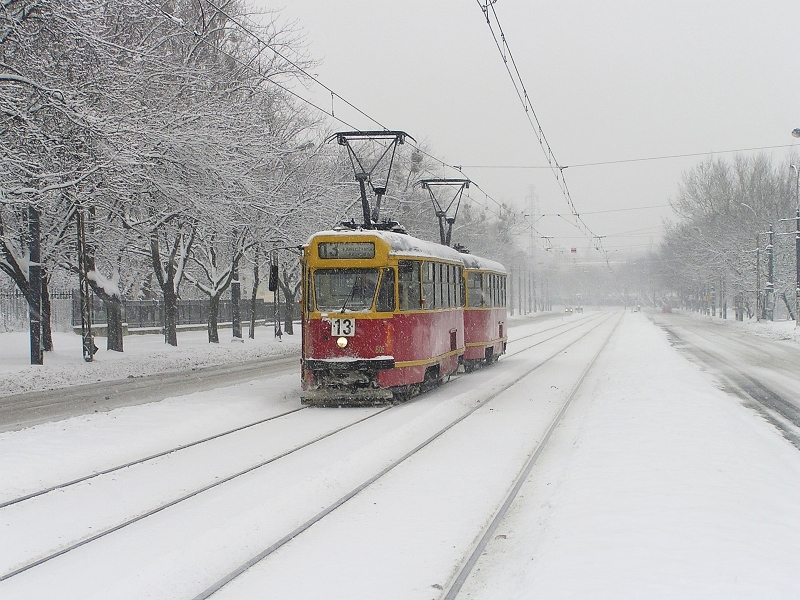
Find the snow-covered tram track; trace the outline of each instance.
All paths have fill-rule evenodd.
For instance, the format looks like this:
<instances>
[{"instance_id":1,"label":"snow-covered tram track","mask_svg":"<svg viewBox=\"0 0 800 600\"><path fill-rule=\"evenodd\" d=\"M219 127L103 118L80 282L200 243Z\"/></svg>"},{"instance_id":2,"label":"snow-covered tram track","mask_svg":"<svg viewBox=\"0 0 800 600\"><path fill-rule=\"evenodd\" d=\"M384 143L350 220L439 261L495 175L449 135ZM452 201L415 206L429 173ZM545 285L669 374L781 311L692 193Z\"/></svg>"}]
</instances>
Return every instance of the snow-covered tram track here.
<instances>
[{"instance_id":1,"label":"snow-covered tram track","mask_svg":"<svg viewBox=\"0 0 800 600\"><path fill-rule=\"evenodd\" d=\"M0 576L0 582L10 578L120 530L227 483L268 465L374 417L392 408L388 406L312 438L257 463L223 477L216 477L213 482L179 496L146 511L137 514L87 537L80 538L56 550L20 566ZM296 413L308 407L302 407L251 424L166 452L109 470L109 473L159 458L233 433L237 433L245 429ZM86 481L94 476L89 476L72 483L32 495L34 497ZM97 476L104 475L99 472Z\"/></svg>"},{"instance_id":2,"label":"snow-covered tram track","mask_svg":"<svg viewBox=\"0 0 800 600\"><path fill-rule=\"evenodd\" d=\"M584 369L558 412L550 423L541 440L532 448L529 456L516 478L508 494L491 520L479 536L473 548L451 579L442 596L442 600L455 600L467 579L472 572L492 537L504 518L530 473L565 414L571 403L581 389L586 378L607 346L623 317L624 313L617 320L613 328L593 357Z\"/></svg>"},{"instance_id":3,"label":"snow-covered tram track","mask_svg":"<svg viewBox=\"0 0 800 600\"><path fill-rule=\"evenodd\" d=\"M27 493L18 497L0 502L0 509L87 481L95 478L113 473L136 465L154 460L205 443L210 442L294 413L309 408L308 406L302 406L274 415L260 419L211 435L164 450L149 454L143 457L92 472L83 476ZM572 323L562 323L520 336L514 340L515 343L557 329L572 325L563 331L565 333L585 323L597 319L600 315L592 315ZM533 346L527 346L506 354L512 356ZM543 342L536 342L535 346Z\"/></svg>"},{"instance_id":4,"label":"snow-covered tram track","mask_svg":"<svg viewBox=\"0 0 800 600\"><path fill-rule=\"evenodd\" d=\"M87 529L96 531L90 535L78 536L66 544L58 543L54 550L22 564L18 560L15 567L4 574L0 575L0 581L5 581L77 549L97 541L143 520L232 481L331 437L343 431L396 407L390 406L375 411L364 417L354 420L350 419L345 425L324 433L271 457L256 464L240 470L233 474L217 478L211 483L181 495L166 502L109 526L91 526ZM166 451L115 468L107 469L108 473L121 470L133 465L158 459L181 450L196 446L202 443L219 439L230 434L283 417L299 412L299 408L257 422L244 425L231 430ZM562 329L508 354L512 356L558 338L603 317L601 314L578 322L564 323L528 334L521 335L515 342L544 334L555 329ZM64 487L102 475L98 473L81 478L77 481L29 495L29 500L55 490L63 492ZM528 374L565 349L561 348L542 363L535 365ZM15 501L7 502L3 506L13 510L12 505L28 498L20 498ZM351 411L324 411L345 414ZM572 346L577 340L569 343L567 347ZM413 401L399 406L409 406ZM311 409L311 413L322 411ZM472 413L463 414L462 419ZM13 522L13 516L7 520Z\"/></svg>"},{"instance_id":5,"label":"snow-covered tram track","mask_svg":"<svg viewBox=\"0 0 800 600\"><path fill-rule=\"evenodd\" d=\"M61 483L26 494L10 500L0 502L0 509L56 491L64 489L95 478L113 473L133 466L152 461L165 456L225 437L245 430L292 414L309 407L301 406L278 414L267 417L208 436L130 461L104 469Z\"/></svg>"},{"instance_id":6,"label":"snow-covered tram track","mask_svg":"<svg viewBox=\"0 0 800 600\"><path fill-rule=\"evenodd\" d=\"M211 597L241 576L321 521L342 507L349 501L368 489L398 467L417 455L424 449L473 415L477 410L482 409L505 392L557 357L584 340L586 336L608 322L611 316L606 314L587 319L546 339L534 343L513 353L518 354L572 331L587 324L593 325L579 337L574 339L526 369L510 381L504 382L487 396L476 400L473 406L413 448L324 508L315 515L195 596L192 600L205 600ZM575 394L610 337L610 333L601 349L581 375L578 382L556 418L535 450L526 472L530 472L530 467L543 448Z\"/></svg>"}]
</instances>

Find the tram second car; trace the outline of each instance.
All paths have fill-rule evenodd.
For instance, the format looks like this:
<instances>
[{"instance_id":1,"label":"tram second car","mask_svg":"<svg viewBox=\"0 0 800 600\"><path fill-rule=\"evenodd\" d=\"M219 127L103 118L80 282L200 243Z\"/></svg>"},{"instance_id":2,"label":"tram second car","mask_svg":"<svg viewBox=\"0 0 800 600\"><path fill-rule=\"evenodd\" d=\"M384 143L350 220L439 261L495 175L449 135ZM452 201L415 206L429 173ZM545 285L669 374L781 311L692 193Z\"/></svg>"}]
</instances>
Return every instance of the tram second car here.
<instances>
[{"instance_id":1,"label":"tram second car","mask_svg":"<svg viewBox=\"0 0 800 600\"><path fill-rule=\"evenodd\" d=\"M323 231L313 236L304 248L303 267L302 382L302 403L318 405L371 405L406 399L427 387L432 387L457 369L467 355L472 368L478 362L495 360L505 349L505 269L498 263L463 254L451 248L395 232L368 230ZM481 306L469 307L470 299Z\"/></svg>"}]
</instances>

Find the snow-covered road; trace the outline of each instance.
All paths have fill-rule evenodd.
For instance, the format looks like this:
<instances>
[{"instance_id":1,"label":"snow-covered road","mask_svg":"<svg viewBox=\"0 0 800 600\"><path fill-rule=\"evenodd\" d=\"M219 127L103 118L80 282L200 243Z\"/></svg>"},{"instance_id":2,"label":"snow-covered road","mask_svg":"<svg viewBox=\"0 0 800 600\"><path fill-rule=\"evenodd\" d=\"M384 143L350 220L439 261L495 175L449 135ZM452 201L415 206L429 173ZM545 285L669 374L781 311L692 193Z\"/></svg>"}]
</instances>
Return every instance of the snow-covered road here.
<instances>
[{"instance_id":1,"label":"snow-covered road","mask_svg":"<svg viewBox=\"0 0 800 600\"><path fill-rule=\"evenodd\" d=\"M738 323L727 323L719 320L674 314L652 314L653 321L667 332L673 345L714 374L725 388L745 400L748 405L761 414L781 431L783 435L800 449L800 345L786 341L748 334Z\"/></svg>"},{"instance_id":2,"label":"snow-covered road","mask_svg":"<svg viewBox=\"0 0 800 600\"><path fill-rule=\"evenodd\" d=\"M800 453L772 426L669 345L667 335L641 314L592 313L515 326L508 355L492 368L458 378L412 402L394 408L300 409L298 380L288 374L0 434L0 503L233 429L230 434L0 508L0 598L195 598L257 556L262 559L215 593L213 598L443 598L521 471L592 360L599 356L457 597L476 598L797 597L800 582Z\"/></svg>"}]
</instances>

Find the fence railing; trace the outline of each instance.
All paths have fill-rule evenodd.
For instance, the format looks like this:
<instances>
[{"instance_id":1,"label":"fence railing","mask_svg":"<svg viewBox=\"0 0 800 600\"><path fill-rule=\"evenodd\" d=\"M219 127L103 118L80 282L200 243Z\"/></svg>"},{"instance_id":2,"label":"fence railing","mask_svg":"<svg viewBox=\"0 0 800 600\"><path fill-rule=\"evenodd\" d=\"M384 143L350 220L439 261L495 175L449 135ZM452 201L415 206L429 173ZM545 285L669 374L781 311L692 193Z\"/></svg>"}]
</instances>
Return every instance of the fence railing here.
<instances>
[{"instance_id":1,"label":"fence railing","mask_svg":"<svg viewBox=\"0 0 800 600\"><path fill-rule=\"evenodd\" d=\"M164 303L158 300L123 300L122 307L123 322L128 324L128 329L161 328L164 324ZM81 318L79 294L76 290L50 290L53 329L57 331L67 331L80 326ZM28 303L19 291L8 292L3 290L0 294L0 331L13 331L26 330L28 326ZM208 299L178 301L178 325L199 325L208 323L210 304ZM256 321L272 323L274 318L274 304L257 298L255 307ZM107 321L105 305L100 299L92 295L92 324L105 325ZM218 323L230 323L232 319L232 302L227 299L220 302ZM281 302L278 318L283 321L287 310L292 310L292 319L300 319L300 307L296 302L290 306ZM250 321L251 299L242 299L240 306L241 321L245 326Z\"/></svg>"}]
</instances>

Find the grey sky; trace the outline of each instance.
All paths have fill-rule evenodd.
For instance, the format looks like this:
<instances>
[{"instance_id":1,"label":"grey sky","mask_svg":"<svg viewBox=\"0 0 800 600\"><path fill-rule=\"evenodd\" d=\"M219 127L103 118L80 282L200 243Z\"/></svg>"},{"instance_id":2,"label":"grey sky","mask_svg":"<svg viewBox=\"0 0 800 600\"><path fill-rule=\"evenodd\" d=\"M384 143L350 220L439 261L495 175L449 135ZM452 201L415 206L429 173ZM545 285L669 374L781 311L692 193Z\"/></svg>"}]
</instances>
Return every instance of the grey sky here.
<instances>
[{"instance_id":1,"label":"grey sky","mask_svg":"<svg viewBox=\"0 0 800 600\"><path fill-rule=\"evenodd\" d=\"M767 2L703 0L658 3L617 0L592 2L498 0L495 7L537 114L555 154L562 165L789 144L795 141L788 133L800 124L800 2L785 0ZM474 0L337 1L295 0L281 9L284 19L296 20L307 36L309 54L322 61L316 72L328 86L391 129L401 129L430 144L435 154L452 165L545 165L544 158L510 82L479 7ZM669 208L591 213L666 204L675 193L682 172L703 158L691 158L567 169L566 175L576 207L611 251L623 246L639 249L659 240L661 219L670 215ZM534 185L542 214L569 212L549 170L470 168L463 172L495 198L523 206L530 186ZM555 245L587 247L579 232L557 217L544 217L536 226L543 235L556 235ZM335 113L361 129L375 126L339 103ZM319 89L309 88L307 96L329 109L331 98ZM766 151L781 160L790 149ZM266 0L258 0L261 6L275 8Z\"/></svg>"}]
</instances>

